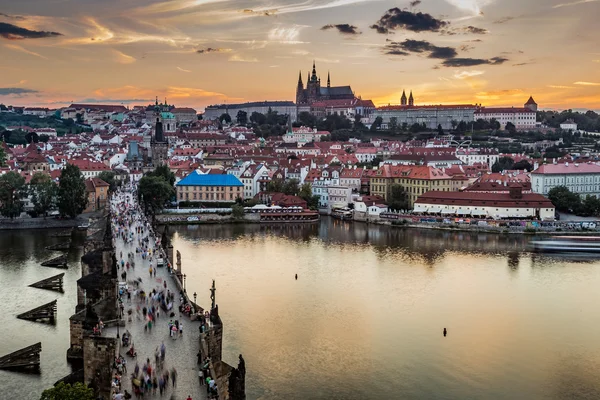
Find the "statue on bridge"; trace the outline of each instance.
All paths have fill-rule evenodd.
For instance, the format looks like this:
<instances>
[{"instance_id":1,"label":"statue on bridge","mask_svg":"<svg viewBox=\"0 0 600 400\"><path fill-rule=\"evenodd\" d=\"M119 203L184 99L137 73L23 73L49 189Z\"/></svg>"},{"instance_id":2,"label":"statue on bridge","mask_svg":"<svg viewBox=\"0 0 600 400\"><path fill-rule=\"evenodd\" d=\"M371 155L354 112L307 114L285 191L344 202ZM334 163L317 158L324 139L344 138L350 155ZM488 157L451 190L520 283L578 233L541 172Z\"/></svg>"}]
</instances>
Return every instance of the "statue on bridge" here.
<instances>
[{"instance_id":1,"label":"statue on bridge","mask_svg":"<svg viewBox=\"0 0 600 400\"><path fill-rule=\"evenodd\" d=\"M211 294L210 296L211 302L211 311L214 310L215 306L215 295L216 289L215 285L215 281L213 278L213 281L212 286L210 290Z\"/></svg>"}]
</instances>

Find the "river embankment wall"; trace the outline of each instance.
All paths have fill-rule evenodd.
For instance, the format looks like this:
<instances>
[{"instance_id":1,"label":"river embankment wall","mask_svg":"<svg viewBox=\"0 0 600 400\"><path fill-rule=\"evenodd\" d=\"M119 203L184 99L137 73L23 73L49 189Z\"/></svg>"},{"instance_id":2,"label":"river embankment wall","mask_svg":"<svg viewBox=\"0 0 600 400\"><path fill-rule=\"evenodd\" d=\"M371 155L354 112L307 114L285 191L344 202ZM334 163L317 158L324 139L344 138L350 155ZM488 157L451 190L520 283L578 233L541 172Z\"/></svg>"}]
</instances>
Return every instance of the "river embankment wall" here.
<instances>
[{"instance_id":1,"label":"river embankment wall","mask_svg":"<svg viewBox=\"0 0 600 400\"><path fill-rule=\"evenodd\" d=\"M0 230L41 229L61 229L77 227L84 224L87 224L89 220L88 215L81 215L73 219L57 219L53 217L41 218L27 218L5 219L0 219Z\"/></svg>"}]
</instances>

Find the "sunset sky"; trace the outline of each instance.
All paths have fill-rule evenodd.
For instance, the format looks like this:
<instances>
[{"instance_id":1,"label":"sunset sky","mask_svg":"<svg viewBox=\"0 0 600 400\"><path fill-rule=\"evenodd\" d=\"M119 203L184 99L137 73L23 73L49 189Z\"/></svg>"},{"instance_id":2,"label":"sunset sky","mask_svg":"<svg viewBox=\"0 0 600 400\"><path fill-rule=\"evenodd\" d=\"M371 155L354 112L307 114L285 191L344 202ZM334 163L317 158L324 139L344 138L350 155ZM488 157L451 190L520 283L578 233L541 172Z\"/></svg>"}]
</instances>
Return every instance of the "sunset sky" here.
<instances>
[{"instance_id":1,"label":"sunset sky","mask_svg":"<svg viewBox=\"0 0 600 400\"><path fill-rule=\"evenodd\" d=\"M158 96L176 105L193 107L200 111L208 104L271 100L294 100L299 69L304 81L314 59L324 84L329 70L333 85L351 85L357 96L373 99L377 105L398 103L403 89L414 91L415 104L471 104L520 106L532 95L542 109L600 109L600 27L596 21L600 11L600 0L436 0L410 1L371 0L24 0L4 3L0 9L0 103L59 107L75 102L146 104Z\"/></svg>"}]
</instances>

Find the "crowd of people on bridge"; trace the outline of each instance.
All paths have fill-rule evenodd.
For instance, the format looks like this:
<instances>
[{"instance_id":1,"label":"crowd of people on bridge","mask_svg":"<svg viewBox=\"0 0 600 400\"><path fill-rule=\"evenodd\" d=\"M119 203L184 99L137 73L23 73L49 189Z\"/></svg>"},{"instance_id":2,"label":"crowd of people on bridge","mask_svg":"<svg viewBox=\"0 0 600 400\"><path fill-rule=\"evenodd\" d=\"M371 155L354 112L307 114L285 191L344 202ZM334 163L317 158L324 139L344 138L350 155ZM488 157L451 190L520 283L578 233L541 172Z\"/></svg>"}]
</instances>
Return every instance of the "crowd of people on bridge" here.
<instances>
[{"instance_id":1,"label":"crowd of people on bridge","mask_svg":"<svg viewBox=\"0 0 600 400\"><path fill-rule=\"evenodd\" d=\"M114 194L111 206L111 219L115 249L119 249L117 266L124 282L119 283L119 302L122 312L127 304L127 323L138 324L140 334L137 340L144 343L144 348L148 348L153 328L158 329L159 335L175 340L183 336L183 320L174 318L178 309L181 317L192 313L193 307L187 300L185 293L180 291L178 296L170 289L166 280L157 277L157 259L164 256L158 240L150 224L135 201L135 188L130 186ZM134 346L135 339L127 329L126 334L129 350L126 355L136 358L132 363L134 367L129 376L133 395L137 397L142 397L159 392L161 396L177 386L177 368L173 365L167 367L165 359L167 349L163 341L156 347L153 361L149 356L141 365L137 362L137 352ZM119 400L132 397L126 390L122 392L121 381L127 373L126 361L120 356L115 359L114 366L116 370L113 386L115 387L115 399ZM147 270L150 276L143 278L139 276L132 278L135 274L136 256L142 259L140 272ZM175 307L175 301L179 299L179 307ZM120 238L122 245L116 243ZM130 280L124 281L129 274ZM164 323L156 324L162 319Z\"/></svg>"}]
</instances>

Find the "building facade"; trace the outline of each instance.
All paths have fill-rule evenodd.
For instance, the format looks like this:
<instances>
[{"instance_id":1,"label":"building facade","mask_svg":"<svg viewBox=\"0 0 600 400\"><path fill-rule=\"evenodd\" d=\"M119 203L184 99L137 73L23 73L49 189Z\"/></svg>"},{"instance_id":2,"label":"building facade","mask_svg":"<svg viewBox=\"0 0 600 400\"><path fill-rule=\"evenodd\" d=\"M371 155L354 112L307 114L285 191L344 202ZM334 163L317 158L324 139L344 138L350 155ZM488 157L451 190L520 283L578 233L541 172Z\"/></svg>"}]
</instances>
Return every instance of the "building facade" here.
<instances>
[{"instance_id":1,"label":"building facade","mask_svg":"<svg viewBox=\"0 0 600 400\"><path fill-rule=\"evenodd\" d=\"M244 186L239 179L232 175L224 174L217 175L213 174L199 174L196 170L188 175L176 184L177 202L180 203L184 201L213 202L231 203L235 202L237 198L244 199Z\"/></svg>"},{"instance_id":2,"label":"building facade","mask_svg":"<svg viewBox=\"0 0 600 400\"><path fill-rule=\"evenodd\" d=\"M558 186L565 186L572 192L577 193L583 196L590 195L600 197L600 165L592 163L586 163L582 164L569 162L562 164L548 164L542 165L535 170L531 172L531 186L533 192L547 196L551 189Z\"/></svg>"},{"instance_id":3,"label":"building facade","mask_svg":"<svg viewBox=\"0 0 600 400\"><path fill-rule=\"evenodd\" d=\"M501 129L505 129L509 122L513 124L517 130L531 130L535 128L537 124L537 112L538 106L535 102L531 96L523 108L507 107L503 108L483 107L478 107L474 116L475 120L482 119L490 122L493 119L499 122Z\"/></svg>"},{"instance_id":4,"label":"building facade","mask_svg":"<svg viewBox=\"0 0 600 400\"><path fill-rule=\"evenodd\" d=\"M477 108L475 105L436 105L416 106L410 105L390 105L377 108L370 119L373 121L378 117L382 118L381 129L388 129L392 118L396 118L396 123L399 128L405 123L409 128L415 124L423 125L429 129L437 129L440 124L443 130L454 129L453 124L457 124L461 122L469 123L474 121L474 115Z\"/></svg>"},{"instance_id":5,"label":"building facade","mask_svg":"<svg viewBox=\"0 0 600 400\"><path fill-rule=\"evenodd\" d=\"M266 101L262 102L254 102L235 104L222 104L207 106L203 115L203 120L214 120L219 118L223 114L229 114L233 121L235 121L239 111L243 111L247 113L248 122L253 112L256 112L262 114L267 114L269 110L276 112L280 115L289 115L294 123L297 118L297 108L295 103L291 101Z\"/></svg>"}]
</instances>

